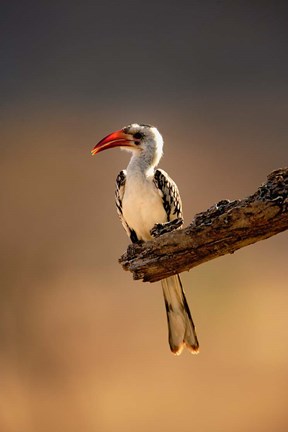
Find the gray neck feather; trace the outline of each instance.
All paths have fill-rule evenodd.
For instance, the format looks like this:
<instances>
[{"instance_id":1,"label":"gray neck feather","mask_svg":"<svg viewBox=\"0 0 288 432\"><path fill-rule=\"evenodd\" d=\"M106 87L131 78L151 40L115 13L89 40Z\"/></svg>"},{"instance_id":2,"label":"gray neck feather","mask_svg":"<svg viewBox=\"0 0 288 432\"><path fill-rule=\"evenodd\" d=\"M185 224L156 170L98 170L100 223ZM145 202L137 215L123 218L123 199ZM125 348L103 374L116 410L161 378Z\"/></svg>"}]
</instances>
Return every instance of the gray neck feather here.
<instances>
[{"instance_id":1,"label":"gray neck feather","mask_svg":"<svg viewBox=\"0 0 288 432\"><path fill-rule=\"evenodd\" d=\"M140 172L145 175L150 171L154 171L154 169L158 164L162 155L162 153L159 154L158 150L151 146L148 146L145 150L134 152L128 165L127 170L129 172Z\"/></svg>"}]
</instances>

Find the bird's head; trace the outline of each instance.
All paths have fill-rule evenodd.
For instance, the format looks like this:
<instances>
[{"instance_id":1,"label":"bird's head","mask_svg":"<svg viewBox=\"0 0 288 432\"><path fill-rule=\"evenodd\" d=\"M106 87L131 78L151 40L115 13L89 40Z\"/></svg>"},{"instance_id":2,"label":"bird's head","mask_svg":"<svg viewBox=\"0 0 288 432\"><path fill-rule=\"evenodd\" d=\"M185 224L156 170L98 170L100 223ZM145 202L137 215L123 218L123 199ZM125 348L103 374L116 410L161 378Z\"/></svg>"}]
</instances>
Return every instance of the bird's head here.
<instances>
[{"instance_id":1,"label":"bird's head","mask_svg":"<svg viewBox=\"0 0 288 432\"><path fill-rule=\"evenodd\" d=\"M91 152L94 155L104 150L115 147L119 147L129 151L136 155L146 157L150 157L153 161L153 165L158 163L162 155L163 145L163 139L157 128L150 125L133 123L117 131L110 134L104 138L98 143L96 145Z\"/></svg>"}]
</instances>

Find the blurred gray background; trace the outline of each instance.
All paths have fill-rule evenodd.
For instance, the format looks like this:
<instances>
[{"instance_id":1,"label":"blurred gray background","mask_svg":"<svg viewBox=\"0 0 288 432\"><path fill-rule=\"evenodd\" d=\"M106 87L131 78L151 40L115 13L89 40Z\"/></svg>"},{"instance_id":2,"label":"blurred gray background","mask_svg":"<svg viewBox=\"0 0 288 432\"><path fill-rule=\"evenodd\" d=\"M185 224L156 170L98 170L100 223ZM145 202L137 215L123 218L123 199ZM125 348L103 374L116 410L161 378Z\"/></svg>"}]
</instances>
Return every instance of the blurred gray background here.
<instances>
[{"instance_id":1,"label":"blurred gray background","mask_svg":"<svg viewBox=\"0 0 288 432\"><path fill-rule=\"evenodd\" d=\"M118 265L117 259L126 250L128 239L118 220L114 206L114 182L118 171L126 166L129 156L115 149L92 158L89 151L103 136L132 122L151 123L158 127L165 139L165 153L161 165L176 181L181 192L186 223L219 200L243 198L257 189L270 171L287 165L288 152L287 101L288 92L287 7L284 2L254 1L122 1L59 1L5 1L1 3L0 71L1 75L1 156L0 161L1 187L0 394L0 432L92 432L133 431L266 432L287 430L288 366L287 232L201 266L182 276L197 329L202 351L197 357L185 352L177 358L169 353L165 312L160 285L137 282Z\"/></svg>"}]
</instances>

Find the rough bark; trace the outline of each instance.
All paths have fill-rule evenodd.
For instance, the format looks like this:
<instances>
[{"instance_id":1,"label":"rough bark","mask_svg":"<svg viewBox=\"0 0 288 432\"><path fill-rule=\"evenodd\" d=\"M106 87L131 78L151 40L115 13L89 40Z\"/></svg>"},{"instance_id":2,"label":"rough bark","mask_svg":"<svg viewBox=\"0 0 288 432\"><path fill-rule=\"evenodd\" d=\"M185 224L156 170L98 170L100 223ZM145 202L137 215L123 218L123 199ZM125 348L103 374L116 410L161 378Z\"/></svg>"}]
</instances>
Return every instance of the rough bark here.
<instances>
[{"instance_id":1,"label":"rough bark","mask_svg":"<svg viewBox=\"0 0 288 432\"><path fill-rule=\"evenodd\" d=\"M135 244L129 245L127 251L119 260L124 269L132 272L134 279L142 279L146 281L154 282L177 273L185 271L213 259L235 251L243 247L265 239L288 229L288 168L276 170L269 174L265 183L252 195L242 200L229 201L224 199L204 212L197 214L189 226L184 229L179 229L163 235L151 241L146 242L141 245Z\"/></svg>"}]
</instances>

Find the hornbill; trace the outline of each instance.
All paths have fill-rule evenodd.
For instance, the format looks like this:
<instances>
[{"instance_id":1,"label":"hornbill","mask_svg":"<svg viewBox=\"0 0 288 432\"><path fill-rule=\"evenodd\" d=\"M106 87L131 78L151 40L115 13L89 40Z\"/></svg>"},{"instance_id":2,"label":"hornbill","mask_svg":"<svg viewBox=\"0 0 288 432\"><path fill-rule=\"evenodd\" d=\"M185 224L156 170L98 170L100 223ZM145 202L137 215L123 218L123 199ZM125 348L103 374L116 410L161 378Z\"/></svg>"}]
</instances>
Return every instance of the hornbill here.
<instances>
[{"instance_id":1,"label":"hornbill","mask_svg":"<svg viewBox=\"0 0 288 432\"><path fill-rule=\"evenodd\" d=\"M103 138L94 148L91 152L94 155L104 150L115 147L119 147L131 152L132 156L126 170L122 170L116 178L116 201L117 211L124 228L133 243L151 240L162 229L162 233L168 226L168 231L183 224L181 199L177 186L164 170L156 168L162 156L163 148L163 139L157 128L150 125L133 123ZM179 275L175 275L161 280L167 316L170 348L173 353L180 354L185 345L193 354L198 352L199 346L195 328Z\"/></svg>"}]
</instances>

